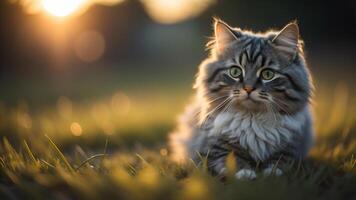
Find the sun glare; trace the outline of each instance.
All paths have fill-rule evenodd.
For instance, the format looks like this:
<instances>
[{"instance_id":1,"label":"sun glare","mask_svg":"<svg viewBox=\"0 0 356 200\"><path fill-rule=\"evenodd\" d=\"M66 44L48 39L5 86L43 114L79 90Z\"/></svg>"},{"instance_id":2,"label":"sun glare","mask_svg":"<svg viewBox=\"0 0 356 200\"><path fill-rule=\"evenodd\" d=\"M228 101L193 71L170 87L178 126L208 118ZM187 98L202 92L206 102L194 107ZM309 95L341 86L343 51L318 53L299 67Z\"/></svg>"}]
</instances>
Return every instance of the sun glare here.
<instances>
[{"instance_id":1,"label":"sun glare","mask_svg":"<svg viewBox=\"0 0 356 200\"><path fill-rule=\"evenodd\" d=\"M193 18L198 16L206 10L212 5L218 2L218 0L138 0L136 1L142 3L144 8L149 16L155 21L159 23L168 24L172 24L176 23ZM69 16L77 16L81 14L86 12L91 6L96 5L114 6L130 0L9 0L15 3L20 2L21 5L25 7L26 12L30 14L35 14L40 12L45 12L52 16L60 18L65 18Z\"/></svg>"},{"instance_id":2,"label":"sun glare","mask_svg":"<svg viewBox=\"0 0 356 200\"><path fill-rule=\"evenodd\" d=\"M216 2L216 0L141 0L145 7L150 17L156 21L165 24L171 24L179 22L197 16L207 9L210 5Z\"/></svg>"},{"instance_id":3,"label":"sun glare","mask_svg":"<svg viewBox=\"0 0 356 200\"><path fill-rule=\"evenodd\" d=\"M43 0L43 9L47 12L54 16L59 17L65 17L72 14L79 9L79 7L83 4L85 0Z\"/></svg>"}]
</instances>

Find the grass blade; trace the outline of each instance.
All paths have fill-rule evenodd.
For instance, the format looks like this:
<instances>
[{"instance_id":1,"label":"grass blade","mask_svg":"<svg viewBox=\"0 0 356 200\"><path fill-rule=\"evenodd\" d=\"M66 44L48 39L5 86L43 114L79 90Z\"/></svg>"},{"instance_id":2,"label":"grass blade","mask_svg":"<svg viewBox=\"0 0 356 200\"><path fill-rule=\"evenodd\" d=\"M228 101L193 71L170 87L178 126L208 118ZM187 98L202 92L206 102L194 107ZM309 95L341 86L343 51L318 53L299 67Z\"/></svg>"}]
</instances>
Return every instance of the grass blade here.
<instances>
[{"instance_id":1,"label":"grass blade","mask_svg":"<svg viewBox=\"0 0 356 200\"><path fill-rule=\"evenodd\" d=\"M106 138L104 149L104 153L102 153L106 155L107 153L108 143L108 141L109 143L108 138Z\"/></svg>"},{"instance_id":2,"label":"grass blade","mask_svg":"<svg viewBox=\"0 0 356 200\"><path fill-rule=\"evenodd\" d=\"M68 161L67 160L63 154L55 144L50 138L48 135L46 135L44 136L48 139L50 144L57 154L62 161L71 172L75 172L75 171Z\"/></svg>"},{"instance_id":3,"label":"grass blade","mask_svg":"<svg viewBox=\"0 0 356 200\"><path fill-rule=\"evenodd\" d=\"M87 163L96 158L105 156L107 154L96 154L98 155L94 155L82 162L75 170L76 171L77 171L83 166Z\"/></svg>"},{"instance_id":4,"label":"grass blade","mask_svg":"<svg viewBox=\"0 0 356 200\"><path fill-rule=\"evenodd\" d=\"M42 159L40 161L49 167L54 168L56 167L46 161Z\"/></svg>"},{"instance_id":5,"label":"grass blade","mask_svg":"<svg viewBox=\"0 0 356 200\"><path fill-rule=\"evenodd\" d=\"M136 153L136 156L144 163L142 164L149 165L149 163L140 155Z\"/></svg>"},{"instance_id":6,"label":"grass blade","mask_svg":"<svg viewBox=\"0 0 356 200\"><path fill-rule=\"evenodd\" d=\"M25 149L28 155L34 164L37 164L37 161L29 147L25 139L23 142L23 144Z\"/></svg>"},{"instance_id":7,"label":"grass blade","mask_svg":"<svg viewBox=\"0 0 356 200\"><path fill-rule=\"evenodd\" d=\"M1 156L0 158L0 164L1 164L4 169L6 165L4 160Z\"/></svg>"}]
</instances>

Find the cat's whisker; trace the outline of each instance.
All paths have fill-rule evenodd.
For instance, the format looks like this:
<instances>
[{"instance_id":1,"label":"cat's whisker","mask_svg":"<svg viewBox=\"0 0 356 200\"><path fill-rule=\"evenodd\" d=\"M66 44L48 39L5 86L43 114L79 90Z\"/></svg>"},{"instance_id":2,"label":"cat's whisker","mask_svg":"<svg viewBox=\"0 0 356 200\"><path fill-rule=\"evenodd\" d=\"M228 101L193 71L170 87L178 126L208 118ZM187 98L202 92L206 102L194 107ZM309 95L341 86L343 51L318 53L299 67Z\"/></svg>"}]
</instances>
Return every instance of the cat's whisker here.
<instances>
[{"instance_id":1,"label":"cat's whisker","mask_svg":"<svg viewBox=\"0 0 356 200\"><path fill-rule=\"evenodd\" d=\"M260 98L264 100L269 100L268 96L263 96L259 95L259 99Z\"/></svg>"},{"instance_id":2,"label":"cat's whisker","mask_svg":"<svg viewBox=\"0 0 356 200\"><path fill-rule=\"evenodd\" d=\"M288 112L288 110L285 110L287 109L283 107L282 103L278 103L278 102L274 100L270 101L272 102L272 105L274 105L279 109L286 113L287 115L291 116L291 114L292 113Z\"/></svg>"},{"instance_id":3,"label":"cat's whisker","mask_svg":"<svg viewBox=\"0 0 356 200\"><path fill-rule=\"evenodd\" d=\"M225 96L221 96L214 99L210 101L208 101L208 105L209 104L216 102L218 100L219 100L223 98L229 97L229 95L223 95Z\"/></svg>"},{"instance_id":4,"label":"cat's whisker","mask_svg":"<svg viewBox=\"0 0 356 200\"><path fill-rule=\"evenodd\" d=\"M233 90L232 93L235 94L240 94L240 90Z\"/></svg>"},{"instance_id":5,"label":"cat's whisker","mask_svg":"<svg viewBox=\"0 0 356 200\"><path fill-rule=\"evenodd\" d=\"M209 115L214 113L216 111L224 106L224 104L225 104L230 100L229 96L228 98L226 98L223 102L218 105L213 109L209 112L208 112L206 116L210 116Z\"/></svg>"},{"instance_id":6,"label":"cat's whisker","mask_svg":"<svg viewBox=\"0 0 356 200\"><path fill-rule=\"evenodd\" d=\"M225 98L229 97L229 95L223 95L225 96L221 96L214 99L208 102L208 104L210 104L222 99ZM194 114L194 118L200 117L199 116L199 115L202 111L203 110L199 110L195 113Z\"/></svg>"},{"instance_id":7,"label":"cat's whisker","mask_svg":"<svg viewBox=\"0 0 356 200\"><path fill-rule=\"evenodd\" d=\"M230 98L228 102L226 104L222 109L220 113L225 113L227 108L229 107L233 99L234 98Z\"/></svg>"},{"instance_id":8,"label":"cat's whisker","mask_svg":"<svg viewBox=\"0 0 356 200\"><path fill-rule=\"evenodd\" d=\"M225 112L229 112L231 107L232 107L234 100L233 98L232 98L229 103L226 107L228 107L223 111Z\"/></svg>"},{"instance_id":9,"label":"cat's whisker","mask_svg":"<svg viewBox=\"0 0 356 200\"><path fill-rule=\"evenodd\" d=\"M203 124L209 119L210 115L217 111L219 109L226 105L226 103L228 103L231 98L232 97L227 97L223 102L218 105L204 116L203 118L203 122L202 120L201 125L205 125Z\"/></svg>"},{"instance_id":10,"label":"cat's whisker","mask_svg":"<svg viewBox=\"0 0 356 200\"><path fill-rule=\"evenodd\" d=\"M285 106L287 105L281 102L280 103L276 102L276 105L280 107L279 108L283 111L288 115L291 116L291 113L283 106Z\"/></svg>"}]
</instances>

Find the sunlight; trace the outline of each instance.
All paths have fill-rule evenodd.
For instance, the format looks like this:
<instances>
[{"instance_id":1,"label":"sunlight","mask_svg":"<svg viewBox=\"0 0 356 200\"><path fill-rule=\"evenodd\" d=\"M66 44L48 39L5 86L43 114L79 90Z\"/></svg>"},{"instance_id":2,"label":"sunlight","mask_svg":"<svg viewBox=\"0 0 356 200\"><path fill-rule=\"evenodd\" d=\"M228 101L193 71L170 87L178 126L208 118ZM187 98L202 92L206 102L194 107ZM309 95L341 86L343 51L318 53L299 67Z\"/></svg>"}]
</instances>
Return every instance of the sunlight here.
<instances>
[{"instance_id":1,"label":"sunlight","mask_svg":"<svg viewBox=\"0 0 356 200\"><path fill-rule=\"evenodd\" d=\"M86 1L84 0L43 0L43 9L47 12L54 16L59 17L65 17L72 14L79 9L81 5Z\"/></svg>"},{"instance_id":2,"label":"sunlight","mask_svg":"<svg viewBox=\"0 0 356 200\"><path fill-rule=\"evenodd\" d=\"M151 18L160 23L169 24L180 22L197 16L207 9L211 5L217 1L214 0L141 0Z\"/></svg>"},{"instance_id":3,"label":"sunlight","mask_svg":"<svg viewBox=\"0 0 356 200\"><path fill-rule=\"evenodd\" d=\"M217 0L139 0L138 2L142 3L144 8L149 16L155 21L159 23L168 24L172 24L184 21L198 16L209 8L213 4L217 3ZM76 15L75 16L85 13L88 9L94 5L114 6L127 1L125 0L13 0L14 3L18 3L25 8L25 11L30 14L34 14L42 12L45 12L49 14L58 18L65 18L68 16Z\"/></svg>"}]
</instances>

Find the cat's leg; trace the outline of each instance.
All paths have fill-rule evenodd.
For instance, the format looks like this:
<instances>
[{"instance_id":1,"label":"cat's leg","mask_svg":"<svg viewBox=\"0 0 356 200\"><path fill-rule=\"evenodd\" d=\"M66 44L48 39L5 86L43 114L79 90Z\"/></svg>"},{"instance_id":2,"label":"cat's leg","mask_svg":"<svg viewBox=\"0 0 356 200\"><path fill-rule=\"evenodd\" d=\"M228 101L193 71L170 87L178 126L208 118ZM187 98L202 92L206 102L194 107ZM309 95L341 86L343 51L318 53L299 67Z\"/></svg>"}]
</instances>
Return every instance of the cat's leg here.
<instances>
[{"instance_id":1,"label":"cat's leg","mask_svg":"<svg viewBox=\"0 0 356 200\"><path fill-rule=\"evenodd\" d=\"M284 163L286 163L285 159L284 159L282 154L279 158L275 159L270 159L269 161L262 164L262 172L263 176L282 176L283 174L282 167Z\"/></svg>"},{"instance_id":2,"label":"cat's leg","mask_svg":"<svg viewBox=\"0 0 356 200\"><path fill-rule=\"evenodd\" d=\"M298 160L295 155L290 153L291 152L283 152L273 156L267 161L262 164L262 174L265 176L282 176L283 174L283 169L285 169L287 165L296 160Z\"/></svg>"},{"instance_id":3,"label":"cat's leg","mask_svg":"<svg viewBox=\"0 0 356 200\"><path fill-rule=\"evenodd\" d=\"M233 150L235 156L238 169L234 177L240 180L252 180L258 177L257 176L255 169L257 164L250 155L248 151L241 146L238 141L230 141L230 145Z\"/></svg>"},{"instance_id":4,"label":"cat's leg","mask_svg":"<svg viewBox=\"0 0 356 200\"><path fill-rule=\"evenodd\" d=\"M264 176L281 176L283 175L283 171L275 165L271 164L271 165L265 168L264 168L262 172Z\"/></svg>"},{"instance_id":5,"label":"cat's leg","mask_svg":"<svg viewBox=\"0 0 356 200\"><path fill-rule=\"evenodd\" d=\"M256 172L251 164L251 163L248 159L237 156L236 159L239 170L236 172L235 177L236 178L240 180L252 180L257 178L257 176Z\"/></svg>"},{"instance_id":6,"label":"cat's leg","mask_svg":"<svg viewBox=\"0 0 356 200\"><path fill-rule=\"evenodd\" d=\"M215 146L214 144L207 154L207 166L209 171L214 175L224 177L227 175L226 162L226 158L230 151L230 150L223 145L216 144Z\"/></svg>"},{"instance_id":7,"label":"cat's leg","mask_svg":"<svg viewBox=\"0 0 356 200\"><path fill-rule=\"evenodd\" d=\"M223 178L227 175L226 162L226 158L229 153L230 153L228 149L224 149L224 148L220 146L221 147L217 147L213 148L209 154L207 162L208 162L208 167L209 169L213 174ZM238 158L236 158L238 162L239 169L234 176L238 179L243 180L252 180L256 178L257 178L256 172L255 171L253 167L247 162L242 159Z\"/></svg>"},{"instance_id":8,"label":"cat's leg","mask_svg":"<svg viewBox=\"0 0 356 200\"><path fill-rule=\"evenodd\" d=\"M246 169L240 169L235 175L236 178L240 180L252 180L257 178L256 172L254 170L245 168Z\"/></svg>"},{"instance_id":9,"label":"cat's leg","mask_svg":"<svg viewBox=\"0 0 356 200\"><path fill-rule=\"evenodd\" d=\"M300 162L304 159L307 154L313 143L314 138L312 128L312 123L311 118L309 113L306 113L306 122L301 128L302 132L294 135L297 136L292 139L290 144L285 147L284 150L279 152L274 155L266 162L264 164L263 174L266 176L272 176L270 175L279 176L283 175L283 171L288 163L289 167L291 163Z\"/></svg>"}]
</instances>

